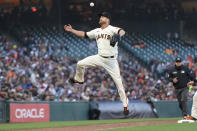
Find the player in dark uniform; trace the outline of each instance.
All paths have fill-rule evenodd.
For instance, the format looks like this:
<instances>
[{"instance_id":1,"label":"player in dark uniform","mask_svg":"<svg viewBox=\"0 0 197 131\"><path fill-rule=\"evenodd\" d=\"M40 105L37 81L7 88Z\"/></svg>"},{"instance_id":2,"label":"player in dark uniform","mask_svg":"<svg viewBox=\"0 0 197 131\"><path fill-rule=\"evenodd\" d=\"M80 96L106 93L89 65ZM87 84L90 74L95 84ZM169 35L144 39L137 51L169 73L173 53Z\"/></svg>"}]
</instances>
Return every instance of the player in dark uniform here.
<instances>
[{"instance_id":1,"label":"player in dark uniform","mask_svg":"<svg viewBox=\"0 0 197 131\"><path fill-rule=\"evenodd\" d=\"M189 85L193 85L194 83L195 78L195 74L187 67L182 65L182 63L181 58L177 57L175 62L175 66L172 67L174 68L169 69L168 74L169 82L170 80L173 84L175 89L175 94L178 100L180 109L181 109L183 117L186 118L188 114L187 109L187 98L189 89L188 88Z\"/></svg>"}]
</instances>

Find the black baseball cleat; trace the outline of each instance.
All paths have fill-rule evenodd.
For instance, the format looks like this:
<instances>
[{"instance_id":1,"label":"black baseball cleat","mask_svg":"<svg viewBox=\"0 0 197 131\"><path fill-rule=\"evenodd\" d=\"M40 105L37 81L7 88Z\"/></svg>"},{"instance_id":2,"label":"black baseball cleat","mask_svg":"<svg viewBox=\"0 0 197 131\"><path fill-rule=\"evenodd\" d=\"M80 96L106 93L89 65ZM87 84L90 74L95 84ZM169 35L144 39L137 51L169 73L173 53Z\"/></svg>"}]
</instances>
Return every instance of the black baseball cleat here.
<instances>
[{"instance_id":1,"label":"black baseball cleat","mask_svg":"<svg viewBox=\"0 0 197 131\"><path fill-rule=\"evenodd\" d=\"M124 107L123 115L124 114L126 117L129 113L128 107Z\"/></svg>"},{"instance_id":2,"label":"black baseball cleat","mask_svg":"<svg viewBox=\"0 0 197 131\"><path fill-rule=\"evenodd\" d=\"M74 84L74 83L83 84L85 82L80 82L74 79L75 78L70 78L69 81L69 83Z\"/></svg>"}]
</instances>

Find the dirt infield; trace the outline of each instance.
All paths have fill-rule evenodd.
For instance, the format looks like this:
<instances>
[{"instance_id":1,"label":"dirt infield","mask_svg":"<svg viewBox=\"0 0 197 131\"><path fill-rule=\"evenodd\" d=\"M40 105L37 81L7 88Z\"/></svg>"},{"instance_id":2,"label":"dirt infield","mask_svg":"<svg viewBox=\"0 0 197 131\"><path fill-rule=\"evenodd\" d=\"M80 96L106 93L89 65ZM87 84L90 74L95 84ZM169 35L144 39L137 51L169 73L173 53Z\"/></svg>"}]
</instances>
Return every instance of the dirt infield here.
<instances>
[{"instance_id":1,"label":"dirt infield","mask_svg":"<svg viewBox=\"0 0 197 131\"><path fill-rule=\"evenodd\" d=\"M70 126L58 128L45 128L39 129L23 130L19 130L22 131L86 131L99 130L110 129L126 127L142 126L149 125L155 125L166 124L175 123L178 121L176 120L162 120L160 121L152 121L136 122L124 123L108 124L91 125L83 126Z\"/></svg>"}]
</instances>

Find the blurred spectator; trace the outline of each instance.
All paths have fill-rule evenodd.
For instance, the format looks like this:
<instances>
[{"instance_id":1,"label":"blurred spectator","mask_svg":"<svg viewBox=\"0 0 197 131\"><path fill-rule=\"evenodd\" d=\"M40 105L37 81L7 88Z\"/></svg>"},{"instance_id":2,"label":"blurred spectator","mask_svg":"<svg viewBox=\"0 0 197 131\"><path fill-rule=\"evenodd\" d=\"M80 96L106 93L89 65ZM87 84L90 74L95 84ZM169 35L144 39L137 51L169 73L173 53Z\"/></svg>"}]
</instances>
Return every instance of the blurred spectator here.
<instances>
[{"instance_id":1,"label":"blurred spectator","mask_svg":"<svg viewBox=\"0 0 197 131\"><path fill-rule=\"evenodd\" d=\"M136 40L135 42L134 40L132 47L135 48L139 47L144 48L145 47L145 43L141 40Z\"/></svg>"},{"instance_id":2,"label":"blurred spectator","mask_svg":"<svg viewBox=\"0 0 197 131\"><path fill-rule=\"evenodd\" d=\"M100 115L99 105L97 101L95 99L93 95L90 95L89 104L89 119L92 120L98 120Z\"/></svg>"},{"instance_id":3,"label":"blurred spectator","mask_svg":"<svg viewBox=\"0 0 197 131\"><path fill-rule=\"evenodd\" d=\"M179 39L179 35L176 31L174 34L174 39L177 40Z\"/></svg>"},{"instance_id":4,"label":"blurred spectator","mask_svg":"<svg viewBox=\"0 0 197 131\"><path fill-rule=\"evenodd\" d=\"M193 40L185 40L184 42L184 46L188 46L193 47L194 45L192 41Z\"/></svg>"},{"instance_id":5,"label":"blurred spectator","mask_svg":"<svg viewBox=\"0 0 197 131\"><path fill-rule=\"evenodd\" d=\"M194 63L197 64L197 54L196 54L194 59Z\"/></svg>"},{"instance_id":6,"label":"blurred spectator","mask_svg":"<svg viewBox=\"0 0 197 131\"><path fill-rule=\"evenodd\" d=\"M150 105L153 112L156 118L158 118L159 117L157 113L157 111L155 107L153 102L152 101L150 97L147 97L146 100L146 102Z\"/></svg>"},{"instance_id":7,"label":"blurred spectator","mask_svg":"<svg viewBox=\"0 0 197 131\"><path fill-rule=\"evenodd\" d=\"M175 56L179 55L179 53L178 49L174 48L173 51L173 56Z\"/></svg>"},{"instance_id":8,"label":"blurred spectator","mask_svg":"<svg viewBox=\"0 0 197 131\"><path fill-rule=\"evenodd\" d=\"M169 32L165 35L167 36L167 40L170 40L171 38L171 33Z\"/></svg>"},{"instance_id":9,"label":"blurred spectator","mask_svg":"<svg viewBox=\"0 0 197 131\"><path fill-rule=\"evenodd\" d=\"M165 50L166 54L168 54L172 55L173 54L173 50L169 48L166 48L166 52Z\"/></svg>"},{"instance_id":10,"label":"blurred spectator","mask_svg":"<svg viewBox=\"0 0 197 131\"><path fill-rule=\"evenodd\" d=\"M193 65L193 60L191 54L189 54L186 60L189 64L190 69Z\"/></svg>"}]
</instances>

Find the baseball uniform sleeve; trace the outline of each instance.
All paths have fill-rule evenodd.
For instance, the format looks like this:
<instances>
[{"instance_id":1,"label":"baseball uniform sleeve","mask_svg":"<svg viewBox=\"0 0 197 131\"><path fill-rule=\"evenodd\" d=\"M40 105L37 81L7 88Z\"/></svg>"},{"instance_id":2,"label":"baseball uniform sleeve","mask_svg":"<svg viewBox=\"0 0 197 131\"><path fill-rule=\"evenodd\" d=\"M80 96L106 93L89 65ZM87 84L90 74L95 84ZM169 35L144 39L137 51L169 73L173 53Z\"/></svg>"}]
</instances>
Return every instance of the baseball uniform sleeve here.
<instances>
[{"instance_id":1,"label":"baseball uniform sleeve","mask_svg":"<svg viewBox=\"0 0 197 131\"><path fill-rule=\"evenodd\" d=\"M85 32L85 36L86 38L90 38L91 39L96 38L96 30L98 29L95 29L88 32Z\"/></svg>"},{"instance_id":2,"label":"baseball uniform sleeve","mask_svg":"<svg viewBox=\"0 0 197 131\"><path fill-rule=\"evenodd\" d=\"M119 31L122 30L121 28L117 27L112 27L112 30L114 34L119 34Z\"/></svg>"}]
</instances>

